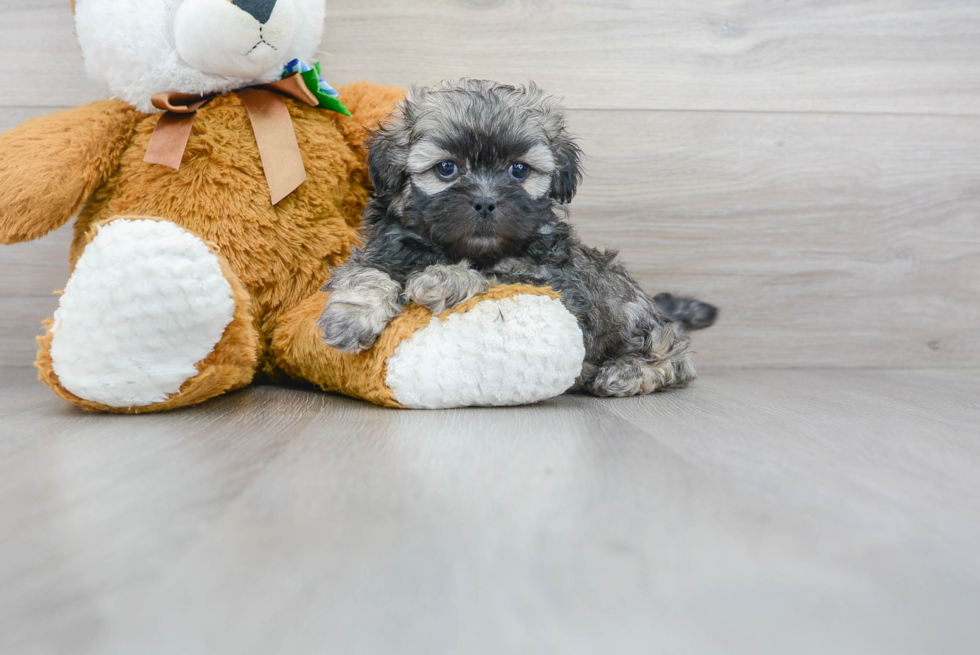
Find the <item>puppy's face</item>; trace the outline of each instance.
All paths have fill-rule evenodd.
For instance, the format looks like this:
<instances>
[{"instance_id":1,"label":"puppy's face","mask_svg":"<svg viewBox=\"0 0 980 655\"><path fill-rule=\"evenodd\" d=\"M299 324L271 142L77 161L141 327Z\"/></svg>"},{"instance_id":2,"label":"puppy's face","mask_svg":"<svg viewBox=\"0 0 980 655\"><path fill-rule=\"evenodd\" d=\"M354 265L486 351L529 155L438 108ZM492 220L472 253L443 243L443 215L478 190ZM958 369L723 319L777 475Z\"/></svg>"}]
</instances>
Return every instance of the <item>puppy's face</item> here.
<instances>
[{"instance_id":1,"label":"puppy's face","mask_svg":"<svg viewBox=\"0 0 980 655\"><path fill-rule=\"evenodd\" d=\"M570 201L580 180L579 151L565 131L564 122L554 100L533 87L518 88L482 81L465 82L412 92L392 121L378 132L371 141L370 168L377 197L389 201L388 210L406 226L431 240L453 258L485 262L517 254L532 236L555 219L554 205Z\"/></svg>"}]
</instances>

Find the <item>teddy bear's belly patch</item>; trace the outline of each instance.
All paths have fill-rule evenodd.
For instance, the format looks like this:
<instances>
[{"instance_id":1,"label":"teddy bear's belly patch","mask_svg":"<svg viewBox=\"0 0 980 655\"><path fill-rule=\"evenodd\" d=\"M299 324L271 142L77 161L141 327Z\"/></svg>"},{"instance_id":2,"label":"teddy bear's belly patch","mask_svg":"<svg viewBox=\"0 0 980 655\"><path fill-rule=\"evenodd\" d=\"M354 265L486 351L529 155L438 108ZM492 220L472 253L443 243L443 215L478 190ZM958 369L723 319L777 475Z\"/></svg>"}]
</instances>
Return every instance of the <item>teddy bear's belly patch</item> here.
<instances>
[{"instance_id":1,"label":"teddy bear's belly patch","mask_svg":"<svg viewBox=\"0 0 980 655\"><path fill-rule=\"evenodd\" d=\"M103 226L79 258L54 317L51 352L53 368L64 388L82 399L117 408L140 407L164 401L198 372L195 365L213 351L233 317L235 305L230 284L224 275L219 260L198 237L168 221L120 219Z\"/></svg>"}]
</instances>

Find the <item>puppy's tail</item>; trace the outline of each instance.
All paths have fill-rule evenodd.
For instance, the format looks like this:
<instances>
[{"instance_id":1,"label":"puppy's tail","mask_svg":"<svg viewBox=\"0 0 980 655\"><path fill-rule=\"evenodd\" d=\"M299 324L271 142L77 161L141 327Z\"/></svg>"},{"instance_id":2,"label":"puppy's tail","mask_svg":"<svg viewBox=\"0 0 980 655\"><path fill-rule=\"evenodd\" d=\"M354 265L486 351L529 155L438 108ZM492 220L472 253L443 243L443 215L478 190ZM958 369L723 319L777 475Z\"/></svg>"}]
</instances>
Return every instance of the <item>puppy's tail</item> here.
<instances>
[{"instance_id":1,"label":"puppy's tail","mask_svg":"<svg viewBox=\"0 0 980 655\"><path fill-rule=\"evenodd\" d=\"M661 293L654 298L655 303L670 319L681 324L689 330L697 330L707 328L714 324L717 319L719 310L714 306L690 297L675 297L667 293Z\"/></svg>"}]
</instances>

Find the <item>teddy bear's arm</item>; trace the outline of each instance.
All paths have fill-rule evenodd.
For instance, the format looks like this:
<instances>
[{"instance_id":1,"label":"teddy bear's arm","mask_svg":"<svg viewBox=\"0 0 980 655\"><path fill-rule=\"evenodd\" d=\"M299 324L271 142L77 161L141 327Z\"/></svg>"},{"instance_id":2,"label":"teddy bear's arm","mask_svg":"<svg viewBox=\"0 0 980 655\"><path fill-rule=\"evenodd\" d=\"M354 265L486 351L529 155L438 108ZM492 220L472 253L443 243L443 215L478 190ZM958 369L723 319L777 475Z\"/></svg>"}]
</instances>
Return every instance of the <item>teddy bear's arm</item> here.
<instances>
[{"instance_id":1,"label":"teddy bear's arm","mask_svg":"<svg viewBox=\"0 0 980 655\"><path fill-rule=\"evenodd\" d=\"M139 115L130 105L117 101L101 101L86 106L31 119L0 136L0 242L10 244L38 238L61 226L77 213L83 203L116 168L123 152L130 140Z\"/></svg>"}]
</instances>

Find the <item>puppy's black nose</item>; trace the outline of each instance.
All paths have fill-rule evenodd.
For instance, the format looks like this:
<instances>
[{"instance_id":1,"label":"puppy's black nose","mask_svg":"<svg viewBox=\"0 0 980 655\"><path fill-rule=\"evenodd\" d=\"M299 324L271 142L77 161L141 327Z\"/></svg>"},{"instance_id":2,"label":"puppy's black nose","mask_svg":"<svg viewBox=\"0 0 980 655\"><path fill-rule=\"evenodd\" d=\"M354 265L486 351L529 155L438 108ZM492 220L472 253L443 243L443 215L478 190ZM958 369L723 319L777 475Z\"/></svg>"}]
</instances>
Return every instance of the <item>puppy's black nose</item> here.
<instances>
[{"instance_id":1,"label":"puppy's black nose","mask_svg":"<svg viewBox=\"0 0 980 655\"><path fill-rule=\"evenodd\" d=\"M497 207L497 203L496 199L488 197L481 197L473 201L473 209L484 219L489 218L495 211Z\"/></svg>"},{"instance_id":2,"label":"puppy's black nose","mask_svg":"<svg viewBox=\"0 0 980 655\"><path fill-rule=\"evenodd\" d=\"M261 24L266 24L270 18L271 14L276 6L277 0L233 0L232 4L242 10L248 13L252 16Z\"/></svg>"}]
</instances>

